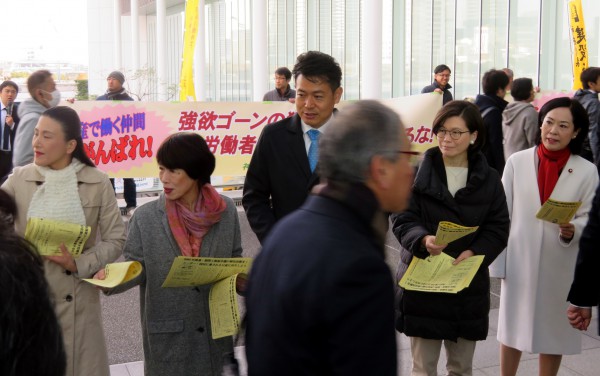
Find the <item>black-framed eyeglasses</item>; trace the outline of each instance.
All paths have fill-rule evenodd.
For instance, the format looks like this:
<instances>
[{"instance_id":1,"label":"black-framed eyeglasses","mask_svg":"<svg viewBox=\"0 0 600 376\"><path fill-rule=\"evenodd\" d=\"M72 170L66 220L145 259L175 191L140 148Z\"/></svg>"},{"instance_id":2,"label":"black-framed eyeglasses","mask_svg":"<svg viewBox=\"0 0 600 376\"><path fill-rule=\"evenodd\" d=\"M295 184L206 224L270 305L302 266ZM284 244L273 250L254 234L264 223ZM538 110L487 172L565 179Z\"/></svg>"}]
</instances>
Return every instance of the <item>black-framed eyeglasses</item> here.
<instances>
[{"instance_id":1,"label":"black-framed eyeglasses","mask_svg":"<svg viewBox=\"0 0 600 376\"><path fill-rule=\"evenodd\" d=\"M450 134L451 138L454 140L459 140L464 133L470 133L470 131L451 130L451 131L444 129L439 129L436 134L436 136L440 139L444 139L446 136L446 134Z\"/></svg>"}]
</instances>

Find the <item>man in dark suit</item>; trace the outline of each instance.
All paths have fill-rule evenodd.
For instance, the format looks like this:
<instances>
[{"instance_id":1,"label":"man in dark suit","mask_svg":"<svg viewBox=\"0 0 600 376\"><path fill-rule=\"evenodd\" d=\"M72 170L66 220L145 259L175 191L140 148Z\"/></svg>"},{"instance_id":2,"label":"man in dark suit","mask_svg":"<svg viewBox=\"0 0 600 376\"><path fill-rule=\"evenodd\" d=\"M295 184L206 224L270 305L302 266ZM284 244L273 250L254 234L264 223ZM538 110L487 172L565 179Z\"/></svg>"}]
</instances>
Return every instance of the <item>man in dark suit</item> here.
<instances>
[{"instance_id":1,"label":"man in dark suit","mask_svg":"<svg viewBox=\"0 0 600 376\"><path fill-rule=\"evenodd\" d=\"M19 118L17 114L18 104L14 103L18 93L18 86L15 82L6 80L0 84L0 185L4 182L12 170L12 161L14 137L19 123Z\"/></svg>"},{"instance_id":2,"label":"man in dark suit","mask_svg":"<svg viewBox=\"0 0 600 376\"><path fill-rule=\"evenodd\" d=\"M576 266L574 280L567 299L571 304L568 309L567 315L572 327L582 330L587 330L591 320L591 306L597 306L600 302L600 282L598 278L598 266L600 263L600 253L598 249L598 244L600 240L600 187L599 185L589 215L589 220L581 236L579 245L580 245ZM599 334L600 332L600 320L599 322Z\"/></svg>"},{"instance_id":3,"label":"man in dark suit","mask_svg":"<svg viewBox=\"0 0 600 376\"><path fill-rule=\"evenodd\" d=\"M263 249L254 262L249 278L246 300L246 350L249 375L377 375L397 375L396 347L394 329L394 291L390 271L384 260L384 243L388 223L387 212L403 211L406 207L413 179L413 168L409 162L410 145L399 117L393 110L376 101L360 101L346 108L337 115L320 142L319 166L323 183L314 188L311 195L301 207L277 223L263 244Z\"/></svg>"},{"instance_id":4,"label":"man in dark suit","mask_svg":"<svg viewBox=\"0 0 600 376\"><path fill-rule=\"evenodd\" d=\"M296 89L296 115L266 126L263 130L255 148L246 176L242 202L250 225L261 244L275 222L299 207L305 200L310 190L319 180L315 168L318 151L318 137L325 132L333 118L335 104L339 102L343 92L341 85L342 72L340 67L333 57L317 51L309 51L298 56L293 72Z\"/></svg>"}]
</instances>

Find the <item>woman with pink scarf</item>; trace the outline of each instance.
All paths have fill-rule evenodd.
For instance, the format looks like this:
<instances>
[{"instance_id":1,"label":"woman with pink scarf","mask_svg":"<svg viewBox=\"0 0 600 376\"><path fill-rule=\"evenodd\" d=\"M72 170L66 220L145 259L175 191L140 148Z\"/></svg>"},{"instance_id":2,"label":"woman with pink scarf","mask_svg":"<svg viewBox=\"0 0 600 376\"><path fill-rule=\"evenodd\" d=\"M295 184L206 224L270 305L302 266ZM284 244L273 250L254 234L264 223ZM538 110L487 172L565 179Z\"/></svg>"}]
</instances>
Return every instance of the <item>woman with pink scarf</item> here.
<instances>
[{"instance_id":1,"label":"woman with pink scarf","mask_svg":"<svg viewBox=\"0 0 600 376\"><path fill-rule=\"evenodd\" d=\"M215 166L215 158L202 137L194 133L176 133L167 138L161 145L157 153L159 176L165 190L157 200L145 204L137 209L130 221L124 255L127 260L138 261L143 265L143 273L131 282L111 290L109 294L121 292L136 285L140 285L140 306L143 337L145 375L221 375L223 364L233 352L232 337L212 339L208 302L210 286L167 288L161 287L166 278L174 259L178 256L201 257L240 257L242 253L240 230L236 207L230 198L220 195L210 183L210 178Z\"/></svg>"}]
</instances>

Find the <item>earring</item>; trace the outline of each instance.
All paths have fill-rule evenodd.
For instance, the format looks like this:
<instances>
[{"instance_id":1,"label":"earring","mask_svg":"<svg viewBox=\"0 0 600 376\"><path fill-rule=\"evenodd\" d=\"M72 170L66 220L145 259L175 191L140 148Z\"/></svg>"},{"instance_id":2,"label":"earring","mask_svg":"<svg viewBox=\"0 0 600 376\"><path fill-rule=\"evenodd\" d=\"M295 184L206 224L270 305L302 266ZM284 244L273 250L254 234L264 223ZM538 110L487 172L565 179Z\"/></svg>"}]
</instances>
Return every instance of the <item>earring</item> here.
<instances>
[{"instance_id":1,"label":"earring","mask_svg":"<svg viewBox=\"0 0 600 376\"><path fill-rule=\"evenodd\" d=\"M475 141L474 139L471 139L470 142L471 145L474 145Z\"/></svg>"}]
</instances>

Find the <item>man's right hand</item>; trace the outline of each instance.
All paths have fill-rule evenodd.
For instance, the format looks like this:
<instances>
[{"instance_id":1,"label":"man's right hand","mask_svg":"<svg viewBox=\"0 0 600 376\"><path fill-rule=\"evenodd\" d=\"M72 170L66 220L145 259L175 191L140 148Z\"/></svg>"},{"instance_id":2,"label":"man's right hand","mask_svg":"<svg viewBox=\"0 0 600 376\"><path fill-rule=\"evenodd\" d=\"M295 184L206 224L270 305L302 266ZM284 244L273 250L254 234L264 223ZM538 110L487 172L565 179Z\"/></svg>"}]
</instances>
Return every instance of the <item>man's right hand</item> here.
<instances>
[{"instance_id":1,"label":"man's right hand","mask_svg":"<svg viewBox=\"0 0 600 376\"><path fill-rule=\"evenodd\" d=\"M591 308L578 307L570 305L567 310L567 316L572 327L578 329L582 331L586 331L591 321L592 311L591 313Z\"/></svg>"}]
</instances>

